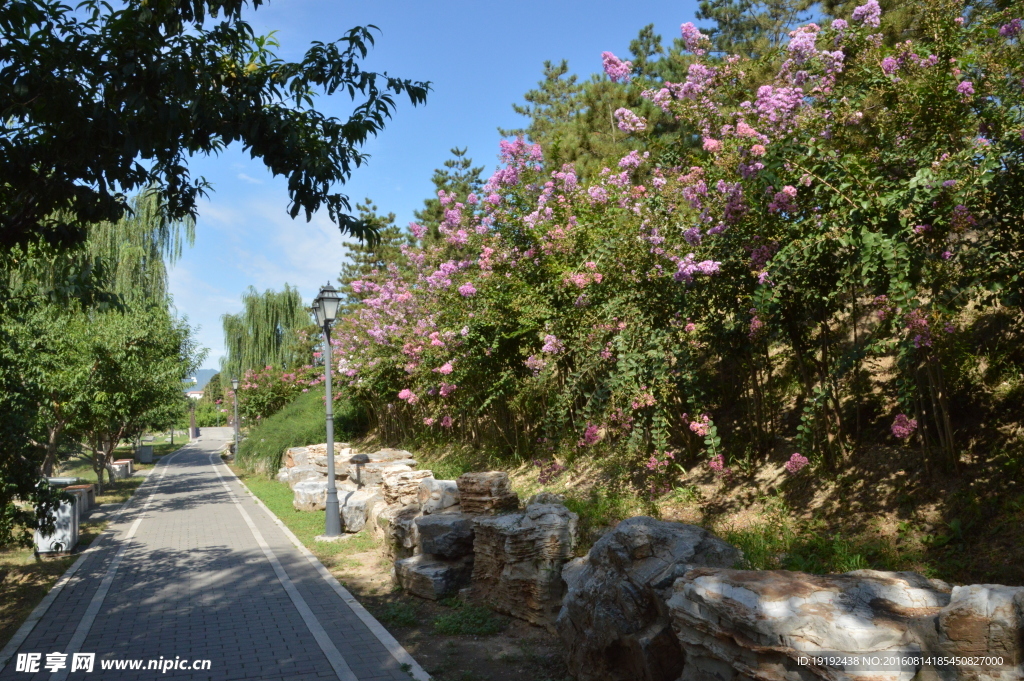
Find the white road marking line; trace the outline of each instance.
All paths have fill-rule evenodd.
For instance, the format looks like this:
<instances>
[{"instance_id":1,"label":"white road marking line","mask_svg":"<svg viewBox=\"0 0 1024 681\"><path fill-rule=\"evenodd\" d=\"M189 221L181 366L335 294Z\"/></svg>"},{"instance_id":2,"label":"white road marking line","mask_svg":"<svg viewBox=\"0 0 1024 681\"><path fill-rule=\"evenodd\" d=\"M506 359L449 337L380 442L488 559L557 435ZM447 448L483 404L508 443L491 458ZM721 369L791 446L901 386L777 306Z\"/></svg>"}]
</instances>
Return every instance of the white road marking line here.
<instances>
[{"instance_id":1,"label":"white road marking line","mask_svg":"<svg viewBox=\"0 0 1024 681\"><path fill-rule=\"evenodd\" d=\"M252 519L221 475L211 455L211 466L216 474L220 483L227 492L233 503L237 507L256 541L273 568L279 580L313 636L328 659L340 681L359 681L340 652L333 643L326 631L292 582L275 554L255 525Z\"/></svg>"},{"instance_id":2,"label":"white road marking line","mask_svg":"<svg viewBox=\"0 0 1024 681\"><path fill-rule=\"evenodd\" d=\"M417 681L431 681L430 675L422 668L405 648L368 612L348 590L344 588L319 560L269 508L239 480L229 466L228 471L232 474L272 521L277 524L296 547L306 558L322 577L363 622L398 662L409 666L409 674Z\"/></svg>"},{"instance_id":3,"label":"white road marking line","mask_svg":"<svg viewBox=\"0 0 1024 681\"><path fill-rule=\"evenodd\" d=\"M134 521L122 542L89 605L64 652L69 656L81 651L81 647L85 640L102 606L104 600L112 584L119 566L138 529L153 498L156 494L155 491L147 496L138 516ZM64 681L70 672L69 666L50 675L50 681ZM167 459L167 463L163 465L159 479L163 480L170 465L171 460L183 452L183 448ZM118 515L125 509L124 505ZM141 484L139 490L143 489Z\"/></svg>"},{"instance_id":4,"label":"white road marking line","mask_svg":"<svg viewBox=\"0 0 1024 681\"><path fill-rule=\"evenodd\" d=\"M78 558L59 579L0 652L0 673L4 669L41 619L44 617L53 603L74 575L84 563L88 556L99 549L105 538L114 536L114 532L110 528L118 522L120 517L136 498L137 494L150 482L148 478L118 510L110 519L108 529L103 531ZM172 459L182 452L180 450L168 458L164 470ZM161 478L167 473L163 470Z\"/></svg>"}]
</instances>

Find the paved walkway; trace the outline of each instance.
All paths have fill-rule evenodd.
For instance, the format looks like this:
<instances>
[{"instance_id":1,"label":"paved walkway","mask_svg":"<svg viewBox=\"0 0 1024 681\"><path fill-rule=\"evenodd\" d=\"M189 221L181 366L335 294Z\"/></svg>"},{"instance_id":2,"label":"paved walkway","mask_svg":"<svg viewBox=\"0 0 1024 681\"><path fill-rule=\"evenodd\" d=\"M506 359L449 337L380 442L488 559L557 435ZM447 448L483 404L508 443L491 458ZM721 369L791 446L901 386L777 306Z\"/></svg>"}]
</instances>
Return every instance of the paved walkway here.
<instances>
[{"instance_id":1,"label":"paved walkway","mask_svg":"<svg viewBox=\"0 0 1024 681\"><path fill-rule=\"evenodd\" d=\"M160 462L109 531L90 549L16 652L41 654L37 673L18 671L15 653L0 673L0 681L11 679L98 679L124 681L161 678L224 681L235 679L377 681L408 681L412 674L424 680L427 676L374 619L313 559L296 547L279 524L249 495L214 452L224 440L208 436ZM94 671L71 670L74 653L95 653ZM141 669L102 669L105 661L141 660ZM66 653L65 668L46 671L48 653ZM148 666L153 659L160 671Z\"/></svg>"}]
</instances>

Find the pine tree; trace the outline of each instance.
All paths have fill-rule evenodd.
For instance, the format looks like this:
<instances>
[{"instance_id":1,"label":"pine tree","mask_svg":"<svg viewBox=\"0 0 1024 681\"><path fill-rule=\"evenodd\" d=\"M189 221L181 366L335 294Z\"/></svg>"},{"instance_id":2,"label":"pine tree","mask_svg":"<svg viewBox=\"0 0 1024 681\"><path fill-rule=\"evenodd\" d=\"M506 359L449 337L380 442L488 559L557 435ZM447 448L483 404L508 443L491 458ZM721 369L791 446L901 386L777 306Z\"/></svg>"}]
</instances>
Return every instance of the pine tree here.
<instances>
[{"instance_id":1,"label":"pine tree","mask_svg":"<svg viewBox=\"0 0 1024 681\"><path fill-rule=\"evenodd\" d=\"M456 200L464 203L470 193L479 193L484 183L482 175L484 166L473 166L473 160L466 155L467 149L454 147L450 151L453 157L445 161L442 168L436 169L431 179L435 187L435 194L424 201L424 208L414 212L414 216L418 223L427 228L427 232L424 238L425 243L436 243L440 237L438 228L444 217L443 208L437 196L437 192L442 190L455 195Z\"/></svg>"},{"instance_id":2,"label":"pine tree","mask_svg":"<svg viewBox=\"0 0 1024 681\"><path fill-rule=\"evenodd\" d=\"M362 203L357 205L358 218L377 232L381 238L372 246L362 242L345 242L346 260L342 266L339 279L345 312L351 312L363 297L352 290L351 283L356 280L374 279L378 273L385 271L391 263L401 268L404 260L401 250L402 245L411 245L414 241L411 235L397 227L395 223L396 214L379 215L377 206L367 197Z\"/></svg>"},{"instance_id":3,"label":"pine tree","mask_svg":"<svg viewBox=\"0 0 1024 681\"><path fill-rule=\"evenodd\" d=\"M701 0L695 16L699 19L715 22L715 26L707 30L716 51L728 54L739 54L756 58L764 57L788 42L788 33L798 25L809 20L811 7L815 4L815 0Z\"/></svg>"}]
</instances>

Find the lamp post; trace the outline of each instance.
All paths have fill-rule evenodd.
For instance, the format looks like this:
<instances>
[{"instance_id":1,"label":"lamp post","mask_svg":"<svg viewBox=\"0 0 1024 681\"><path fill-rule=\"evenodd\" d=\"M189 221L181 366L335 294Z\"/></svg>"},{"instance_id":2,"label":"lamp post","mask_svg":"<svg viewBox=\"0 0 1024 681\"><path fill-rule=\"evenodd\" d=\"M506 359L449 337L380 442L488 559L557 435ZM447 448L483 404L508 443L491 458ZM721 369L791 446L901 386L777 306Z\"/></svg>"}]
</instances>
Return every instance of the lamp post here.
<instances>
[{"instance_id":1,"label":"lamp post","mask_svg":"<svg viewBox=\"0 0 1024 681\"><path fill-rule=\"evenodd\" d=\"M190 396L190 432L189 436L191 440L198 438L198 429L196 425L195 412L195 398ZM194 377L191 378L193 385L197 385L197 379Z\"/></svg>"},{"instance_id":2,"label":"lamp post","mask_svg":"<svg viewBox=\"0 0 1024 681\"><path fill-rule=\"evenodd\" d=\"M326 436L328 478L327 482L325 540L341 536L340 511L335 478L335 459L333 433L332 361L331 356L330 325L336 319L341 300L337 292L328 282L313 302L312 308L318 325L322 329L324 336L325 379L326 397Z\"/></svg>"},{"instance_id":3,"label":"lamp post","mask_svg":"<svg viewBox=\"0 0 1024 681\"><path fill-rule=\"evenodd\" d=\"M239 384L239 380L236 376L231 378L231 383L233 390L234 416L234 454L237 458L239 443L239 428L238 405L238 398L237 394Z\"/></svg>"}]
</instances>

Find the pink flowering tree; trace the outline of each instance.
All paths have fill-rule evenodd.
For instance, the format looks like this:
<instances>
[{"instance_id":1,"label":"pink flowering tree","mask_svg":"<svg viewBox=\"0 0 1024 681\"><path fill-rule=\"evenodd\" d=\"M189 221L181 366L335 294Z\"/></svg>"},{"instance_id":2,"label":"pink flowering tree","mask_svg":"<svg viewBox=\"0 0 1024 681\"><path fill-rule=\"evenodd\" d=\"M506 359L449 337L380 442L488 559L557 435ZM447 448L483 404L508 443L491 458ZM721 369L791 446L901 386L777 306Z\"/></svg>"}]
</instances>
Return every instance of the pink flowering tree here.
<instances>
[{"instance_id":1,"label":"pink flowering tree","mask_svg":"<svg viewBox=\"0 0 1024 681\"><path fill-rule=\"evenodd\" d=\"M959 5L942 0L923 9L921 38L886 48L879 33L879 6L869 1L845 20L796 28L771 74L742 57L714 53L700 29L684 24L681 37L689 50L685 79L644 89L645 104L685 133L676 144L638 145L584 180L572 165L545 168L542 149L521 139L501 142L502 163L472 204L443 195L444 219L436 239L410 228L414 244L403 247L400 261L372 280L353 282L363 299L338 327L339 356L346 358L341 381L365 405L385 437L438 436L515 450L583 456L604 447L634 453L639 471L671 450L676 459L704 460L723 476L735 457L770 453L780 438L794 438L801 454L788 469L835 464L859 442L869 360L891 360L898 376L880 387L890 410L916 424L900 442L916 442L928 456L956 465L950 394L963 372L961 320L971 306L1020 303L1023 123L1021 112L1022 52L1014 11L977 12L969 22L959 21ZM653 135L645 112L622 107L608 114L619 135ZM611 87L636 88L638 79L622 60L609 53L602 59ZM785 431L781 416L796 401L798 430Z\"/></svg>"}]
</instances>

